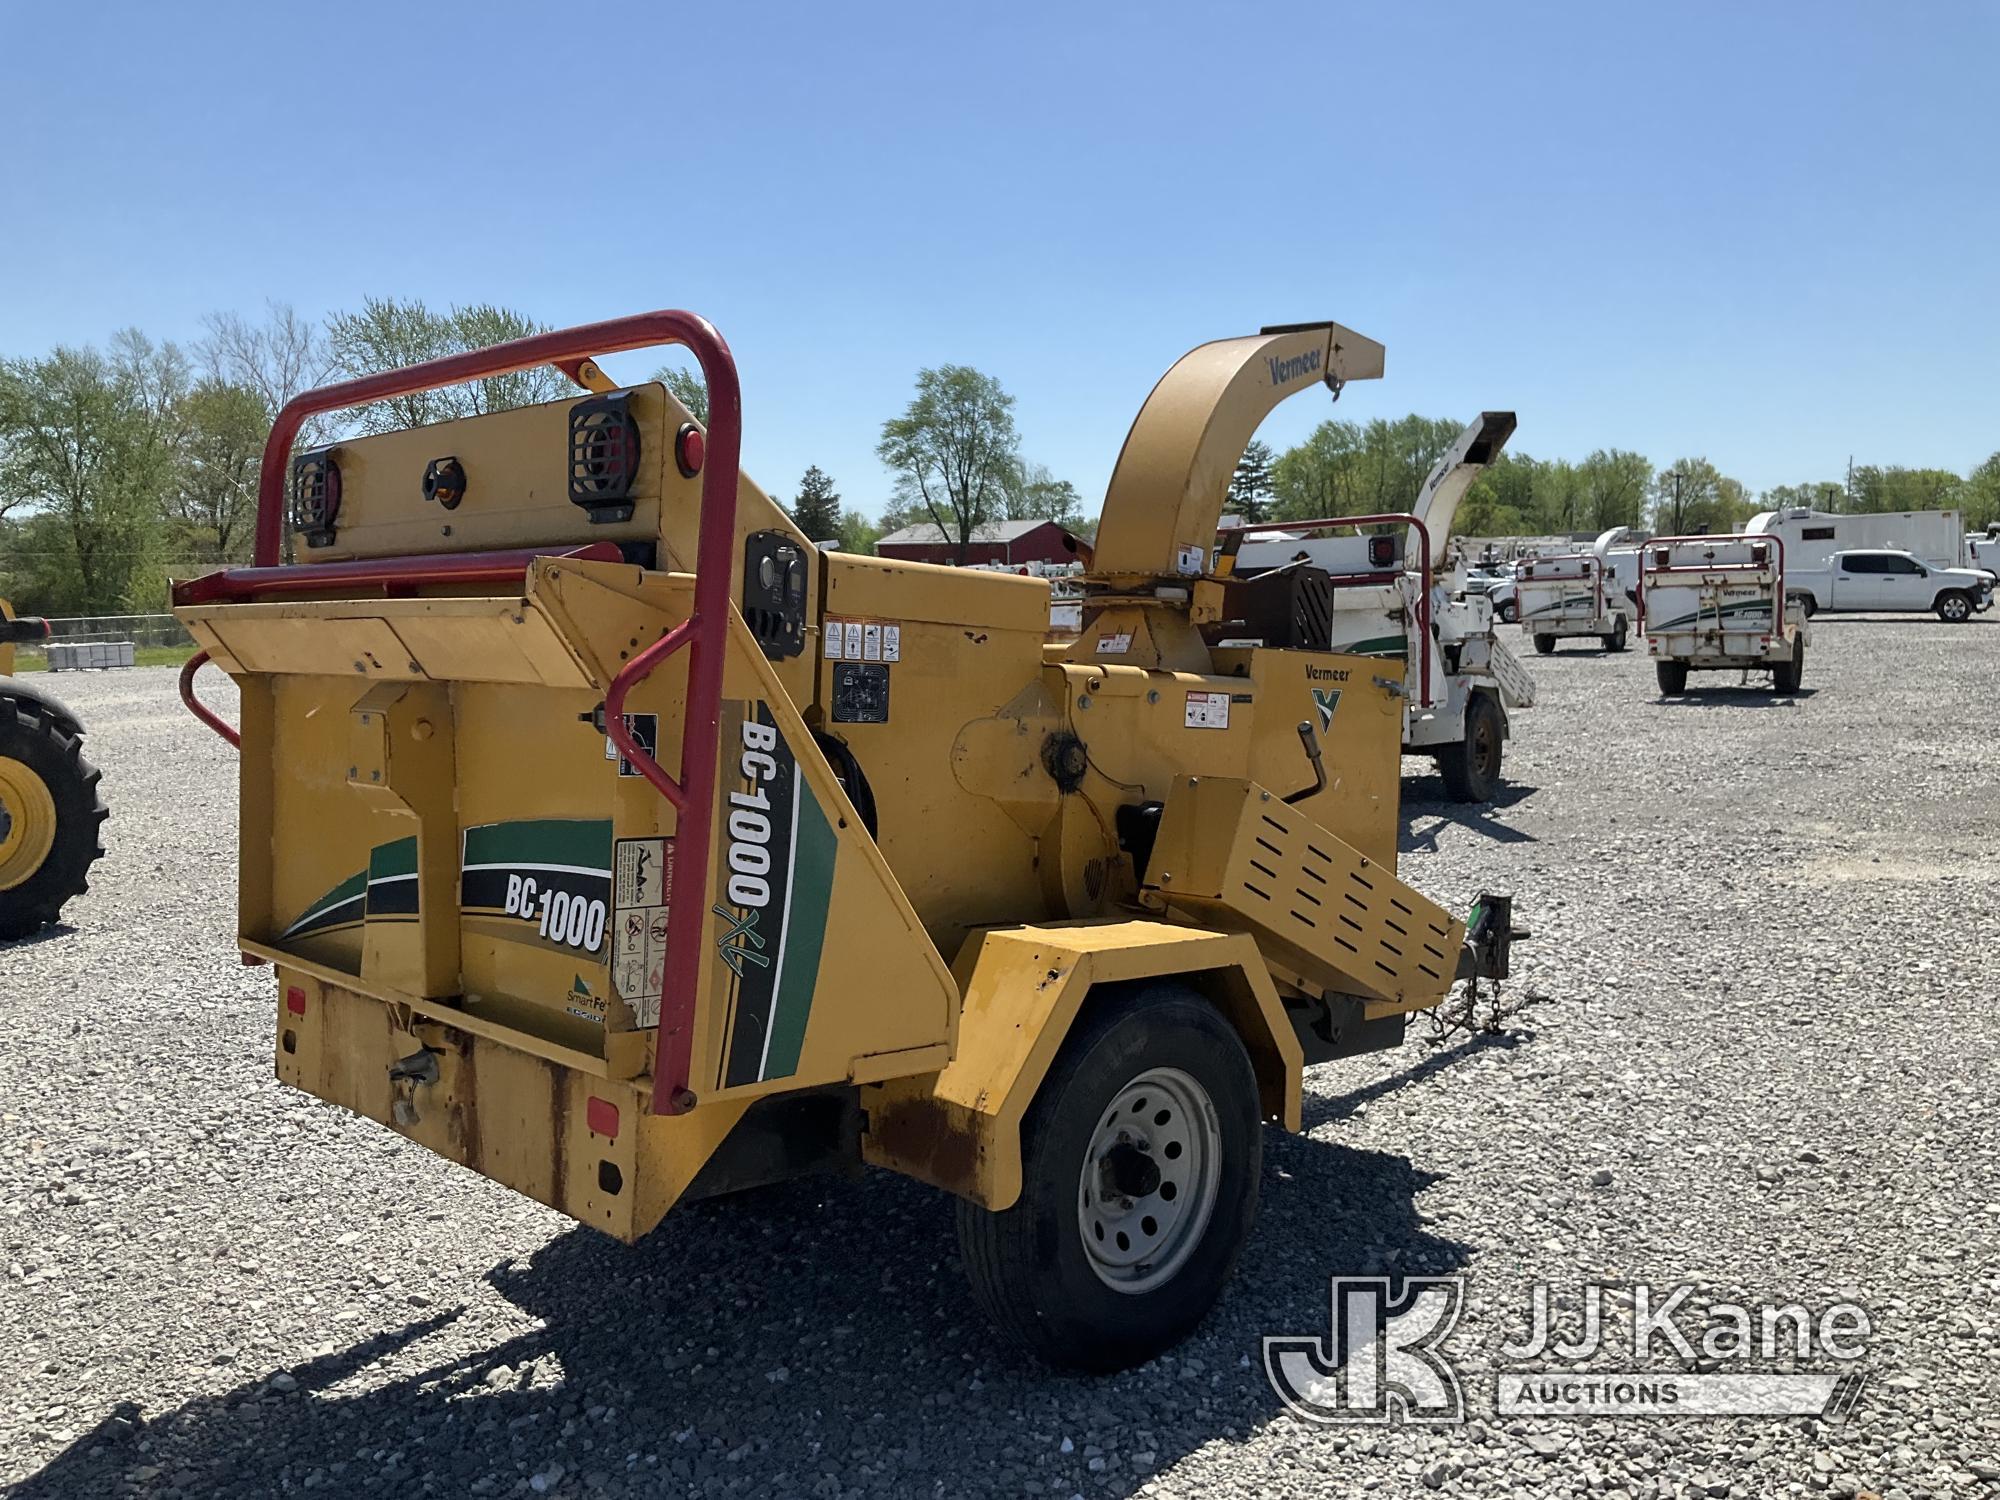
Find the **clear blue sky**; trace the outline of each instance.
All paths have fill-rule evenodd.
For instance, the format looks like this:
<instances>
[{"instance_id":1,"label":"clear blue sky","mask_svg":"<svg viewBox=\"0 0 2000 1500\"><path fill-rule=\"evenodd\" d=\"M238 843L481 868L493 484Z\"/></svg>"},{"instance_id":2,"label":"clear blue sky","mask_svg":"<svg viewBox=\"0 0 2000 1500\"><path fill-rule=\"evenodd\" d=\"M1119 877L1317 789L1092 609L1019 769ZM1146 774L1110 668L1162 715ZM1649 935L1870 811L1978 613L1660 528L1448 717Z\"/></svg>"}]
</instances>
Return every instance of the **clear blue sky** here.
<instances>
[{"instance_id":1,"label":"clear blue sky","mask_svg":"<svg viewBox=\"0 0 2000 1500\"><path fill-rule=\"evenodd\" d=\"M1351 5L524 5L405 2L397 5L5 5L0 27L0 355L101 340L121 325L192 341L206 312L284 301L317 316L373 293L510 304L553 324L672 304L705 312L731 341L745 376L746 465L786 496L810 462L830 471L848 502L876 511L890 489L873 444L923 364L971 362L1016 394L1025 455L1074 480L1094 510L1130 419L1158 375L1188 346L1272 323L1334 317L1388 345L1388 379L1348 390L1340 413L1356 418L1516 408L1520 450L1560 457L1618 444L1666 461L1702 452L1753 487L1839 475L1846 461L1969 466L2000 447L2000 7L1979 4ZM1264 435L1282 447L1329 413L1322 393L1275 413Z\"/></svg>"}]
</instances>

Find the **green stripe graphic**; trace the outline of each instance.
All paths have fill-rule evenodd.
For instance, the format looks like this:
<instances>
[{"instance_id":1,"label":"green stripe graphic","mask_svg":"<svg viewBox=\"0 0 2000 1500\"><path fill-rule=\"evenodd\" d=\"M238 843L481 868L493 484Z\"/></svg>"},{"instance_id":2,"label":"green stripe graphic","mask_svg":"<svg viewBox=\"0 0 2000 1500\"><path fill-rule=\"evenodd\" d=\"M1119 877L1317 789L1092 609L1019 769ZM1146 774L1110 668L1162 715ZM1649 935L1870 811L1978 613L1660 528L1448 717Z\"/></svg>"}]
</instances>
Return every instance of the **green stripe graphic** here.
<instances>
[{"instance_id":1,"label":"green stripe graphic","mask_svg":"<svg viewBox=\"0 0 2000 1500\"><path fill-rule=\"evenodd\" d=\"M822 955L833 871L838 851L834 831L805 779L801 768L794 831L796 846L792 867L789 906L779 980L760 1078L788 1077L796 1072L808 1022Z\"/></svg>"},{"instance_id":2,"label":"green stripe graphic","mask_svg":"<svg viewBox=\"0 0 2000 1500\"><path fill-rule=\"evenodd\" d=\"M567 819L545 819L504 822L470 827L465 830L462 865L567 865L610 873L611 820Z\"/></svg>"}]
</instances>

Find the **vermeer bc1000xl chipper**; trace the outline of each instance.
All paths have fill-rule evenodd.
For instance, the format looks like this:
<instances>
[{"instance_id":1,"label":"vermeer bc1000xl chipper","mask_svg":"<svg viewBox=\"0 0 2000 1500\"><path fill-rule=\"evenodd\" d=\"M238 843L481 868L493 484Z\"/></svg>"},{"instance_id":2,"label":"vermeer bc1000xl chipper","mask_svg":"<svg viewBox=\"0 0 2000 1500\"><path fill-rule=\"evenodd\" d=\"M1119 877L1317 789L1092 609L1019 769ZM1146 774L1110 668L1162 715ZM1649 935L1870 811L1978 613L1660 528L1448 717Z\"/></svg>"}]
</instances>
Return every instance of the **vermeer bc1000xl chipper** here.
<instances>
[{"instance_id":1,"label":"vermeer bc1000xl chipper","mask_svg":"<svg viewBox=\"0 0 2000 1500\"><path fill-rule=\"evenodd\" d=\"M265 452L255 565L181 585L176 613L242 691L240 948L276 966L277 1074L612 1235L636 1240L677 1203L832 1165L880 1164L957 1194L964 1257L982 1304L1003 1329L1054 1362L1108 1369L1146 1358L1186 1334L1216 1297L1245 1241L1258 1195L1262 1121L1298 1128L1304 1065L1397 1042L1408 1014L1507 966L1507 902L1485 899L1468 927L1395 877L1402 663L1308 649L1211 646L1227 629L1208 557L1230 472L1263 415L1287 394L1381 374L1382 347L1331 323L1277 329L1196 348L1160 381L1132 427L1106 498L1080 639L1048 647L1046 582L816 550L738 469L741 399L728 348L703 319L664 311L536 338L316 391L285 408ZM560 365L586 389L580 398L291 454L306 415L541 363ZM659 384L614 390L589 357L667 341L693 349L711 393L706 431ZM298 562L279 565L287 521Z\"/></svg>"}]
</instances>

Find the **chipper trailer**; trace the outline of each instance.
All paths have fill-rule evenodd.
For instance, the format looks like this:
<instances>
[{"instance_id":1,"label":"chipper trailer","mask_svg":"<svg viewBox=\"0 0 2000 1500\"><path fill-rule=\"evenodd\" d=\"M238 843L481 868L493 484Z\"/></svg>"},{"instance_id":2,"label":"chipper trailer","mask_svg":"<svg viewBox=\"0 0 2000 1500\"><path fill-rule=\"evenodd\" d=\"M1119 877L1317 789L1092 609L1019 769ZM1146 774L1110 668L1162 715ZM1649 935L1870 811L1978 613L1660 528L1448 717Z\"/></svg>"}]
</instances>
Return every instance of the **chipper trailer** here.
<instances>
[{"instance_id":1,"label":"chipper trailer","mask_svg":"<svg viewBox=\"0 0 2000 1500\"><path fill-rule=\"evenodd\" d=\"M1809 638L1804 606L1785 592L1785 541L1776 535L1729 534L1654 538L1642 545L1639 566L1639 606L1648 653L1654 659L1659 690L1667 695L1685 692L1690 671L1770 671L1773 691L1786 694L1799 691Z\"/></svg>"},{"instance_id":2,"label":"chipper trailer","mask_svg":"<svg viewBox=\"0 0 2000 1500\"><path fill-rule=\"evenodd\" d=\"M1458 503L1484 468L1496 460L1517 423L1512 412L1488 412L1467 426L1434 466L1409 513L1224 527L1214 567L1225 580L1225 625L1209 633L1226 641L1260 641L1297 628L1299 643L1351 654L1395 659L1406 664L1402 708L1404 753L1434 757L1450 798L1463 802L1489 801L1500 787L1503 745L1511 733L1510 711L1533 706L1536 689L1532 677L1497 638L1490 601L1446 579L1460 567L1447 552ZM1369 524L1394 528L1374 535L1311 535L1323 531L1349 532Z\"/></svg>"},{"instance_id":3,"label":"chipper trailer","mask_svg":"<svg viewBox=\"0 0 2000 1500\"><path fill-rule=\"evenodd\" d=\"M1206 564L1230 473L1265 412L1294 392L1381 375L1381 346L1328 322L1204 344L1169 370L1139 412L1111 480L1076 641L1049 645L1047 581L817 550L738 468L742 403L728 347L698 316L661 312L531 338L305 394L279 414L261 474L255 563L181 584L175 608L203 649L181 681L190 708L241 747L240 951L273 967L277 1076L612 1235L634 1241L679 1203L808 1172L877 1164L956 1194L963 1255L979 1301L1001 1329L1054 1363L1107 1370L1145 1359L1184 1336L1219 1294L1258 1202L1263 1121L1298 1130L1304 1066L1396 1043L1409 1014L1507 971L1510 902L1484 896L1464 922L1396 877L1402 663L1272 639L1257 647L1211 647L1223 589ZM578 398L291 452L307 415L550 362L584 387ZM694 351L711 395L706 430L658 383L616 390L592 358L667 341ZM240 685L240 732L195 694L204 658Z\"/></svg>"},{"instance_id":4,"label":"chipper trailer","mask_svg":"<svg viewBox=\"0 0 2000 1500\"><path fill-rule=\"evenodd\" d=\"M1603 550L1534 558L1519 565L1515 593L1518 621L1540 655L1552 655L1561 640L1581 637L1595 639L1607 652L1621 652L1626 649L1629 627L1628 610Z\"/></svg>"},{"instance_id":5,"label":"chipper trailer","mask_svg":"<svg viewBox=\"0 0 2000 1500\"><path fill-rule=\"evenodd\" d=\"M83 728L76 716L53 695L14 676L16 646L46 640L49 624L41 617L15 615L10 604L0 599L0 941L24 938L57 921L66 902L86 891L89 869L105 853L98 839L108 812L97 790L101 774L82 754Z\"/></svg>"}]
</instances>

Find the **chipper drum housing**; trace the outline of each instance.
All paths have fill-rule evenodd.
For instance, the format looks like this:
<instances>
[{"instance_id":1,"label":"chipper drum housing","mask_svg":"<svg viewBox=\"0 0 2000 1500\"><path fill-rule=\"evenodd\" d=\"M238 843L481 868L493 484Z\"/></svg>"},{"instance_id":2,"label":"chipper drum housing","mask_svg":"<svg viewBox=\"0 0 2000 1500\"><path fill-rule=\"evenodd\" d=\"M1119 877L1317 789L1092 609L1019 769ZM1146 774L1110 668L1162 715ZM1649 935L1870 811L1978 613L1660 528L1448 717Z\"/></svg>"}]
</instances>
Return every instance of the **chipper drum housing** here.
<instances>
[{"instance_id":1,"label":"chipper drum housing","mask_svg":"<svg viewBox=\"0 0 2000 1500\"><path fill-rule=\"evenodd\" d=\"M256 563L180 585L175 608L204 650L181 679L190 707L241 747L240 949L274 968L278 1076L627 1241L683 1201L816 1170L883 1164L952 1192L977 1296L1005 1331L1054 1361L1106 1369L1150 1356L1194 1326L1227 1278L1254 1211L1263 1121L1296 1129L1305 1064L1397 1041L1407 1012L1436 1004L1458 979L1505 972L1505 937L1468 948L1463 924L1395 876L1403 663L1294 646L1210 647L1222 593L1207 557L1230 471L1264 413L1295 390L1380 375L1381 346L1330 323L1204 344L1173 367L1140 411L1110 486L1077 641L1049 646L1047 582L818 550L738 467L741 398L727 345L701 318L667 311L546 335L309 393L282 412L265 453ZM293 453L306 416L544 362L572 374L577 398ZM706 428L658 384L615 390L593 358L662 341L688 345L709 383ZM240 727L203 708L194 690L206 660L240 685Z\"/></svg>"}]
</instances>

